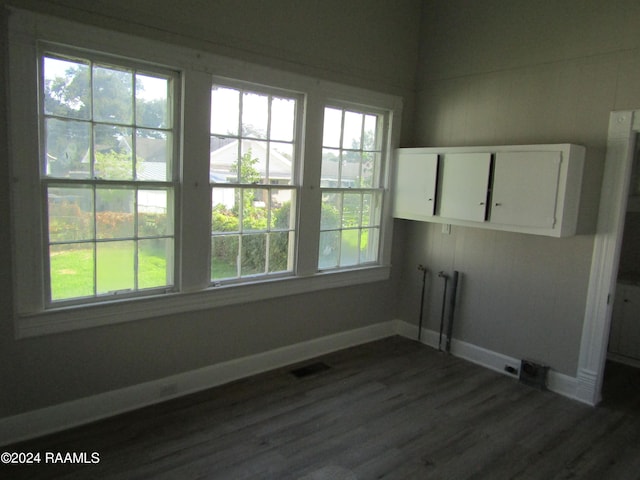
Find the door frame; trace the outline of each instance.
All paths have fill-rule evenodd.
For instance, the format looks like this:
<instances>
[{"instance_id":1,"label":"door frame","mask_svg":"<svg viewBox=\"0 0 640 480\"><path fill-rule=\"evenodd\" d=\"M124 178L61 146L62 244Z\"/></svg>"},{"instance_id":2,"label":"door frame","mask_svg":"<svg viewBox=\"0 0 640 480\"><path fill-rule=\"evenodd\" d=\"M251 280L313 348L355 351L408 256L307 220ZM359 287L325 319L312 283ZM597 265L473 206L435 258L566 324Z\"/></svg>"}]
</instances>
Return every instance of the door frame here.
<instances>
[{"instance_id":1,"label":"door frame","mask_svg":"<svg viewBox=\"0 0 640 480\"><path fill-rule=\"evenodd\" d=\"M589 282L577 374L575 398L590 405L597 405L601 400L601 394L614 299L615 295L620 254L637 135L640 131L640 110L612 111L610 117L605 161Z\"/></svg>"}]
</instances>

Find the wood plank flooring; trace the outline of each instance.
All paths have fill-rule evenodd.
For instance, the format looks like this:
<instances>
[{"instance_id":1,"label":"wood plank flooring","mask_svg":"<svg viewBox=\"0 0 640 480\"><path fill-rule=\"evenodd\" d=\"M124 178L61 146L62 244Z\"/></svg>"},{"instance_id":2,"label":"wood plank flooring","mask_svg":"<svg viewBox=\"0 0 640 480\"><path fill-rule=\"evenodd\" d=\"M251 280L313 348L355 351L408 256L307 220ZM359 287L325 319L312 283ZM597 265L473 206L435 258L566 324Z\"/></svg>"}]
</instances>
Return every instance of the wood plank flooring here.
<instances>
[{"instance_id":1,"label":"wood plank flooring","mask_svg":"<svg viewBox=\"0 0 640 480\"><path fill-rule=\"evenodd\" d=\"M294 367L281 369L62 433L1 449L6 451L39 452L99 452L100 463L83 465L0 466L0 478L15 479L284 479L316 480L411 479L640 479L640 376L636 370L614 365L608 366L604 403L595 409L549 392L541 392L509 378L403 338L393 337L317 358L331 368L298 378L290 372Z\"/></svg>"}]
</instances>

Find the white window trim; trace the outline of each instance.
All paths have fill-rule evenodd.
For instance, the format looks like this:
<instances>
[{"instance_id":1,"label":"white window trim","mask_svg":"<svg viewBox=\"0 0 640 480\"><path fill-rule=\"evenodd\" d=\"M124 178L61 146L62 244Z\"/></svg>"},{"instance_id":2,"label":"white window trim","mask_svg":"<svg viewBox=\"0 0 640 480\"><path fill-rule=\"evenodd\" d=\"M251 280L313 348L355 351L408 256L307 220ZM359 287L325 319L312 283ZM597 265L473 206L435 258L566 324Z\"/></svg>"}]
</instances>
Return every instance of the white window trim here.
<instances>
[{"instance_id":1,"label":"white window trim","mask_svg":"<svg viewBox=\"0 0 640 480\"><path fill-rule=\"evenodd\" d=\"M267 86L236 79L231 79L214 75L212 79L212 85L252 91L262 94L292 98L296 101L293 147L293 153L295 161L291 184L276 187L272 185L264 185L267 187L289 189L295 192L295 212L296 218L294 232L297 238L300 228L300 217L299 213L302 197L301 193L302 179L301 171L303 167L304 131L304 120L306 115L304 94L295 90L275 88L271 85ZM297 259L299 248L299 242L296 237L293 255L293 269L289 271L260 274L252 278L251 276L227 278L211 281L214 286L227 286L268 281L277 279L281 277L287 278L297 276ZM251 186L244 184L225 183L217 185L212 183L209 187L236 188L247 188ZM262 188L263 185L257 185L253 188ZM241 144L242 138L238 136Z\"/></svg>"},{"instance_id":2,"label":"white window trim","mask_svg":"<svg viewBox=\"0 0 640 480\"><path fill-rule=\"evenodd\" d=\"M349 192L355 193L360 192L382 192L383 204L380 209L381 215L379 228L380 232L380 244L378 245L377 260L373 262L358 263L354 266L340 266L324 268L317 267L324 273L337 272L370 265L373 263L377 264L382 259L386 259L385 255L389 253L384 251L383 247L385 243L390 244L390 240L382 238L387 229L389 212L384 210L390 203L387 187L391 173L392 150L387 150L390 146L389 140L391 129L392 116L388 110L354 103L350 101L334 99L325 103L325 107L335 108L341 110L350 110L379 116L383 123L378 129L381 136L380 143L381 152L380 165L381 170L378 175L377 184L371 187L358 188L338 187L320 187L321 191L327 191L338 192L342 194ZM340 227L335 230L342 232L346 228Z\"/></svg>"},{"instance_id":3,"label":"white window trim","mask_svg":"<svg viewBox=\"0 0 640 480\"><path fill-rule=\"evenodd\" d=\"M130 61L117 59L118 67L132 68L142 73L147 66L149 70L164 75L173 82L168 102L172 117L171 127L160 129L172 134L172 161L171 176L165 180L153 181L141 181L134 178L123 181L128 183L130 188L137 188L141 189L158 187L170 189L173 197L178 195L180 185L179 170L180 166L178 144L181 134L177 113L180 109L181 85L174 71L141 62ZM107 296L95 295L76 299L49 300L45 298L45 309L51 309L62 308L66 305L88 305L92 303L104 303ZM50 51L63 56L76 57L82 57L85 52L71 48L38 42L38 58L45 57ZM40 183L40 190L43 185L79 185L90 186L95 180L88 178L74 180L62 179L41 174ZM169 236L176 241L175 228L180 222L180 203L178 197L171 208L175 209L173 234ZM173 280L170 284L153 288L156 294L164 293L177 290L179 286ZM93 63L115 62L113 58L98 54L89 54ZM122 298L133 298L151 295L137 289L130 292L120 294ZM180 271L179 257L172 260L173 268L170 276L174 278L176 272ZM44 112L44 98L39 98L39 112ZM47 255L47 242L42 242L43 258ZM44 150L46 142L44 138L40 138L40 148ZM89 123L94 123L93 117L91 120L80 120ZM44 132L44 125L40 123L41 131ZM95 182L104 186L108 184L103 182ZM46 259L42 268L46 271ZM133 128L141 128L138 124ZM42 231L47 231L45 226ZM97 243L95 238L92 243Z\"/></svg>"},{"instance_id":4,"label":"white window trim","mask_svg":"<svg viewBox=\"0 0 640 480\"><path fill-rule=\"evenodd\" d=\"M334 102L388 110L390 127L385 146L388 156L398 145L402 102L400 97L320 80L203 52L19 10L12 8L9 20L9 113L12 196L12 221L14 270L14 317L16 338L23 338L254 301L384 280L390 276L392 223L389 188L391 163L388 157L382 173L385 192L381 228L379 265L328 272L317 272L317 241L319 234L320 175L322 144L322 116L325 105ZM37 68L36 63L38 40L130 58L138 58L182 73L182 161L181 205L189 205L189 215L181 215L181 224L176 226L176 241L180 242L179 261L183 267L175 281L179 292L131 299L114 299L100 303L65 307L44 310L44 300L30 292L43 292L43 259L36 252L41 252L42 218L32 212L41 210L40 199L32 193L39 191L38 161L18 162L18 158L38 159ZM214 76L227 78L301 93L305 95L302 162L298 231L298 250L306 253L298 257L295 276L225 286L211 287L208 263L201 258L210 250L210 225L201 220L210 216L209 186L197 183L208 176L209 142L209 111L201 106L209 104L210 89Z\"/></svg>"}]
</instances>

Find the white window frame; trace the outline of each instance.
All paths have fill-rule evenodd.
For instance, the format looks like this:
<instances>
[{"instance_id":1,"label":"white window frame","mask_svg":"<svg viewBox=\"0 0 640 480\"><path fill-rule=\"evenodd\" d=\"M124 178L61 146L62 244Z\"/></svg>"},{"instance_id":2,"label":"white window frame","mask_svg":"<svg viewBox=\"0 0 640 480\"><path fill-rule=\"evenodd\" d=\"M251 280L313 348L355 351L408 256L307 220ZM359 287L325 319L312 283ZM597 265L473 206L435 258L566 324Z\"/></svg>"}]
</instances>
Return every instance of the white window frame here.
<instances>
[{"instance_id":1,"label":"white window frame","mask_svg":"<svg viewBox=\"0 0 640 480\"><path fill-rule=\"evenodd\" d=\"M345 266L339 265L323 268L318 259L318 267L320 271L338 271L364 267L371 265L379 264L383 254L381 247L383 242L382 237L383 226L385 222L383 211L383 205L389 201L385 189L388 177L388 172L390 168L389 153L385 147L389 130L389 112L370 106L356 105L349 102L332 101L325 104L326 108L342 110L342 120L344 121L345 112L349 111L365 115L374 115L378 118L377 133L377 145L380 149L380 156L377 175L374 175L374 185L367 187L321 186L321 191L340 195L349 194L364 194L369 193L373 195L378 194L380 216L379 223L372 227L379 230L380 240L376 246L376 259ZM321 230L326 232L333 231L340 232L340 236L346 231L355 230L355 227L345 227L341 224L338 228ZM341 145L337 150L350 150ZM356 230L364 229L361 222ZM341 141L345 130L341 129ZM342 253L338 251L338 262ZM342 171L341 165L338 171ZM360 148L360 152L365 150ZM323 145L323 149L327 146Z\"/></svg>"},{"instance_id":2,"label":"white window frame","mask_svg":"<svg viewBox=\"0 0 640 480\"><path fill-rule=\"evenodd\" d=\"M296 274L297 245L300 196L302 181L303 131L304 108L305 98L303 94L290 90L278 89L271 86L258 85L244 81L234 80L213 76L212 88L216 86L226 88L237 89L244 92L250 92L274 97L290 98L296 100L293 137L292 141L294 162L291 181L290 185L278 185L266 183L250 184L234 182L216 184L211 182L211 188L272 189L292 190L294 197L294 226L293 230L295 239L290 253L293 266L290 271L261 274L211 280L212 284L217 287L227 285L275 279L281 277L290 277ZM242 135L239 131L237 136L228 136L238 139L238 147L240 150L243 140L250 138ZM264 138L255 140L267 142L274 140ZM243 231L239 236L246 235Z\"/></svg>"},{"instance_id":3,"label":"white window frame","mask_svg":"<svg viewBox=\"0 0 640 480\"><path fill-rule=\"evenodd\" d=\"M389 279L390 271L392 221L389 189L391 172L389 155L398 145L402 104L400 97L330 82L195 50L12 8L9 19L9 85L8 89L14 291L14 317L16 338L23 338L242 303ZM33 193L39 191L39 173L37 71L38 45L40 41L72 47L128 59L140 59L163 68L181 72L181 83L182 127L180 143L181 167L177 207L188 206L188 215L176 211L179 222L176 226L177 262L181 267L175 277L176 291L129 299L113 299L98 303L45 309L44 263L42 242L44 225L41 198ZM300 157L302 167L299 172L297 237L298 248L294 275L216 286L210 282L210 221L211 197L208 183L209 167L209 109L201 106L210 104L211 86L215 78L231 79L298 93L304 97L304 116L301 120ZM384 148L387 153L387 161L382 172L384 196L378 264L321 273L317 269L321 192L320 185L323 115L325 105L336 103L386 111L389 123Z\"/></svg>"},{"instance_id":4,"label":"white window frame","mask_svg":"<svg viewBox=\"0 0 640 480\"><path fill-rule=\"evenodd\" d=\"M125 187L136 190L155 189L166 189L169 194L166 201L171 202L170 209L173 222L171 235L164 236L173 239L173 256L171 260L170 271L171 278L175 279L180 267L175 254L179 246L176 241L176 227L179 223L179 215L180 209L178 203L180 160L177 146L180 136L180 116L175 113L180 111L179 99L180 95L179 74L161 67L91 53L53 44L38 42L38 59L41 68L43 57L52 55L71 58L83 58L99 65L112 65L129 69L142 73L154 73L165 77L170 81L171 90L168 102L171 128L157 128L171 134L171 175L165 180L142 180L133 178L129 180L105 180L96 178L68 179L48 175L41 171L40 180L40 191L43 195L49 187L60 188L82 186L94 189L109 187L114 188ZM168 285L146 290L134 290L130 292L115 292L108 294L96 293L92 296L55 300L51 300L51 283L45 273L43 281L45 293L45 309L104 302L118 298L129 298L147 296L152 292L163 293L177 291L180 287L173 281ZM45 120L54 116L44 113L43 98L39 98L40 153L45 151ZM46 273L50 267L47 241L43 241L43 269ZM47 206L45 202L41 207L44 222L48 221L46 213ZM73 120L92 124L105 123L95 121L93 117L87 120ZM43 69L39 73L38 91L42 89ZM97 238L82 243L93 243L94 247L103 242ZM125 128L140 129L141 125L137 124L125 125ZM138 240L136 232L127 240ZM46 236L47 228L46 222L42 229ZM94 267L98 260L94 252ZM94 152L93 137L91 151ZM37 157L42 161L42 153ZM135 277L139 274L136 267ZM94 283L96 274L94 270Z\"/></svg>"}]
</instances>

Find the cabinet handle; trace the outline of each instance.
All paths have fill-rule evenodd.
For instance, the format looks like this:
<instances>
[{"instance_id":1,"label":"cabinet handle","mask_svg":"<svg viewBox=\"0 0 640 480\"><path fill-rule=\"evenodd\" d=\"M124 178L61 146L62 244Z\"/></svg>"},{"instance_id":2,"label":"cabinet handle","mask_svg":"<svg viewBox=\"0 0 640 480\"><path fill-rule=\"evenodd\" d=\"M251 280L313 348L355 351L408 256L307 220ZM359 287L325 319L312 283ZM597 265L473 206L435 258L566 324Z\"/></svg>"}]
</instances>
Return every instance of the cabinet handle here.
<instances>
[{"instance_id":1,"label":"cabinet handle","mask_svg":"<svg viewBox=\"0 0 640 480\"><path fill-rule=\"evenodd\" d=\"M502 206L502 203L495 203L496 208L497 207Z\"/></svg>"},{"instance_id":2,"label":"cabinet handle","mask_svg":"<svg viewBox=\"0 0 640 480\"><path fill-rule=\"evenodd\" d=\"M432 198L428 198L429 203L430 202L434 200Z\"/></svg>"},{"instance_id":3,"label":"cabinet handle","mask_svg":"<svg viewBox=\"0 0 640 480\"><path fill-rule=\"evenodd\" d=\"M486 202L480 202L479 205L481 205L481 206L486 204L484 203Z\"/></svg>"}]
</instances>

